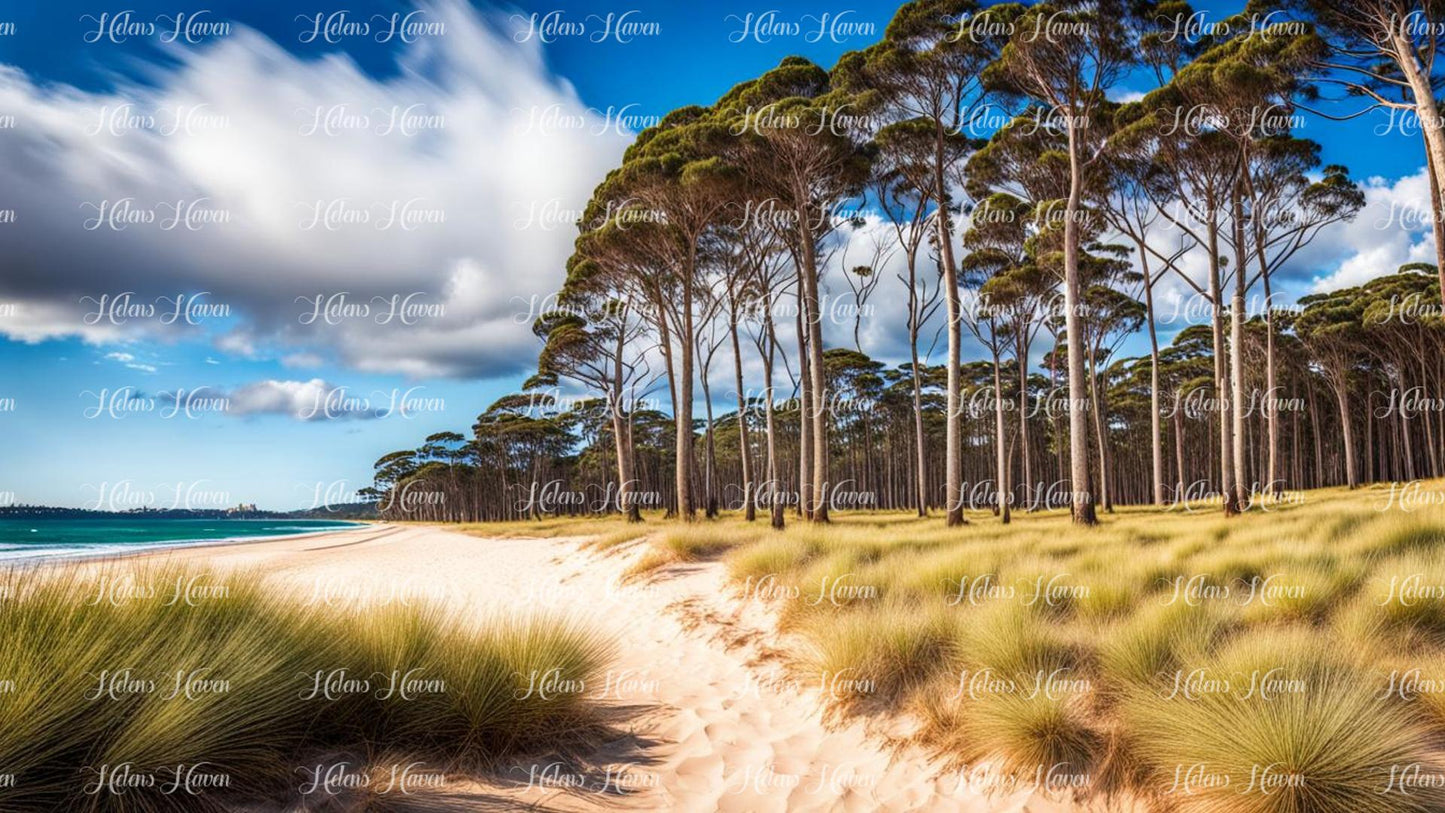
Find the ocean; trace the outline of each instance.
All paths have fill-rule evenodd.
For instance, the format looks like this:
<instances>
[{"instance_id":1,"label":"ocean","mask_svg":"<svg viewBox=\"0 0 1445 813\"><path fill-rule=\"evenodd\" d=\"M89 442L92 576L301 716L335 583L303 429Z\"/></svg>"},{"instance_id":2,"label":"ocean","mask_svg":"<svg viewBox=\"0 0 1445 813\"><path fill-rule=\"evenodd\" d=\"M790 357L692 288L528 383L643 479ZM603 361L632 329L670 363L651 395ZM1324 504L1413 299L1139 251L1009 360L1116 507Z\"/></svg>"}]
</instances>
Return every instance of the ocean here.
<instances>
[{"instance_id":1,"label":"ocean","mask_svg":"<svg viewBox=\"0 0 1445 813\"><path fill-rule=\"evenodd\" d=\"M363 523L326 520L274 519L169 519L136 517L132 518L0 518L0 560L59 556L102 555L211 542L307 534L357 527Z\"/></svg>"}]
</instances>

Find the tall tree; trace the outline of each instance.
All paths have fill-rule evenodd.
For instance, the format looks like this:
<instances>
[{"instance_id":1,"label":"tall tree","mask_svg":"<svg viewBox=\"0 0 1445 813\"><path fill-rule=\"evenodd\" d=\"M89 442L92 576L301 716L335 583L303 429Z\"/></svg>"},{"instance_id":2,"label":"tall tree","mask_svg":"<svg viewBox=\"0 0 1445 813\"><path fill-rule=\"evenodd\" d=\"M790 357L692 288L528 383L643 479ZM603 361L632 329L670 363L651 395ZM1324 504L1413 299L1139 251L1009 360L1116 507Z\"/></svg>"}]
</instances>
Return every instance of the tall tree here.
<instances>
[{"instance_id":1,"label":"tall tree","mask_svg":"<svg viewBox=\"0 0 1445 813\"><path fill-rule=\"evenodd\" d=\"M604 395L614 439L618 480L617 507L632 522L642 521L637 496L631 433L632 404L628 403L639 381L649 373L645 356L639 353L637 345L645 329L627 300L609 284L609 276L599 264L581 259L574 263L558 300L560 309L541 315L532 329L546 341L538 359L538 372L525 385L526 389L557 385L559 378L571 378Z\"/></svg>"},{"instance_id":2,"label":"tall tree","mask_svg":"<svg viewBox=\"0 0 1445 813\"><path fill-rule=\"evenodd\" d=\"M1151 3L1116 0L1059 0L1026 8L996 6L991 11L1012 16L1011 35L995 63L985 72L989 85L1045 105L1062 119L1067 141L1069 187L1063 213L1064 310L1067 334L1072 513L1075 524L1095 524L1095 494L1090 485L1087 454L1088 428L1082 316L1079 312L1083 290L1080 259L1087 193L1084 174L1102 155L1107 128L1102 121L1108 105L1105 95L1139 58L1140 29L1151 22Z\"/></svg>"},{"instance_id":3,"label":"tall tree","mask_svg":"<svg viewBox=\"0 0 1445 813\"><path fill-rule=\"evenodd\" d=\"M928 515L927 455L924 427L923 400L923 379L919 344L923 325L930 321L939 306L944 280L932 286L919 274L921 257L927 238L933 191L931 185L919 182L925 175L918 165L918 127L906 124L883 127L875 137L873 185L876 199L884 217L894 230L896 241L902 251L906 271L897 276L907 289L907 332L910 355L909 365L915 450L914 472L917 513L921 517Z\"/></svg>"},{"instance_id":4,"label":"tall tree","mask_svg":"<svg viewBox=\"0 0 1445 813\"><path fill-rule=\"evenodd\" d=\"M869 161L863 146L866 135L847 124L846 112L851 105L845 95L832 93L829 74L805 59L791 56L759 79L737 86L718 102L736 142L735 155L753 189L753 200L764 206L781 206L794 232L790 245L795 253L803 330L806 335L806 361L812 460L810 504L804 507L811 521L828 522L829 464L828 422L823 327L819 281L819 242L834 226L832 214L840 203L861 193L869 172Z\"/></svg>"},{"instance_id":5,"label":"tall tree","mask_svg":"<svg viewBox=\"0 0 1445 813\"><path fill-rule=\"evenodd\" d=\"M892 139L892 145L923 153L910 177L934 202L935 248L939 266L948 330L948 363L945 495L948 525L965 524L963 511L961 406L962 318L953 218L957 206L950 180L970 141L968 129L988 108L988 94L981 78L987 65L996 59L1003 44L998 37L974 35L969 23L979 17L980 7L971 0L915 0L901 7L887 28L883 42L863 52L843 57L835 71L843 88L877 93L895 121L907 121L914 132Z\"/></svg>"},{"instance_id":6,"label":"tall tree","mask_svg":"<svg viewBox=\"0 0 1445 813\"><path fill-rule=\"evenodd\" d=\"M610 175L594 194L593 207L634 200L654 214L644 229L629 227L623 249L651 245L651 273L665 282L670 295L662 295L663 283L653 283L660 322L670 327L663 339L674 390L677 507L684 520L695 519L693 484L695 461L693 416L696 373L695 338L699 330L697 314L703 266L707 244L737 197L735 190L736 172L721 158L726 132L709 109L692 107L675 111L647 131L627 150L622 167Z\"/></svg>"},{"instance_id":7,"label":"tall tree","mask_svg":"<svg viewBox=\"0 0 1445 813\"><path fill-rule=\"evenodd\" d=\"M1437 0L1278 0L1277 5L1314 26L1306 54L1315 70L1313 78L1318 85L1339 87L1350 98L1368 98L1375 107L1391 111L1392 129L1398 119L1402 133L1410 128L1405 122L1412 117L1424 142L1432 193L1430 204L1437 225L1445 202L1445 126L1436 95L1445 78L1437 73L1437 59L1445 45L1445 5ZM1436 226L1436 264L1443 297L1445 293L1445 242ZM1263 13L1277 4L1252 0L1246 10ZM1287 30L1281 22L1275 30Z\"/></svg>"}]
</instances>

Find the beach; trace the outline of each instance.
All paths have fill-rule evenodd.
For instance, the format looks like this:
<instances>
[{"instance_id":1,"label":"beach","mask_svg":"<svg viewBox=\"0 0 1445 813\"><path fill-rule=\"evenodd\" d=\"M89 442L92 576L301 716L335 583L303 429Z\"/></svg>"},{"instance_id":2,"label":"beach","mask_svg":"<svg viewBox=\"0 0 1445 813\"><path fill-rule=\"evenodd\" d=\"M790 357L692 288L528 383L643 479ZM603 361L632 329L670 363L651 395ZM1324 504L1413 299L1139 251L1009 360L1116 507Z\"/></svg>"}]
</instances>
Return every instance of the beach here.
<instances>
[{"instance_id":1,"label":"beach","mask_svg":"<svg viewBox=\"0 0 1445 813\"><path fill-rule=\"evenodd\" d=\"M558 614L584 619L617 639L616 659L602 683L585 691L615 709L620 736L588 754L515 759L484 778L451 776L446 787L398 803L453 809L764 811L1056 811L1070 809L1029 788L1006 785L984 769L946 769L900 739L907 731L824 718L824 693L837 687L807 684L784 671L779 637L768 604L736 598L719 563L676 564L644 580L624 581L621 576L643 547L635 544L603 554L583 549L584 538L485 540L434 526L381 524L331 534L144 553L125 561L180 563L188 568L261 574L282 589L294 589L303 601L340 606L442 603L465 619L502 614ZM542 675L536 690L551 690ZM105 567L92 560L76 567Z\"/></svg>"}]
</instances>

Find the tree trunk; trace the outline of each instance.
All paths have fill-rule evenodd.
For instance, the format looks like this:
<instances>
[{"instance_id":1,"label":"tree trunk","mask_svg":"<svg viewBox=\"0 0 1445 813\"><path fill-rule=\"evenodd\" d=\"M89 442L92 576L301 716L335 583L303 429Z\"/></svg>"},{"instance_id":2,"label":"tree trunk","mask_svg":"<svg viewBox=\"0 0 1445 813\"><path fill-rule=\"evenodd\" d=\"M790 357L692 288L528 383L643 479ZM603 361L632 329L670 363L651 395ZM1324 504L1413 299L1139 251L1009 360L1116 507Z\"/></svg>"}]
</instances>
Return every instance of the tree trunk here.
<instances>
[{"instance_id":1,"label":"tree trunk","mask_svg":"<svg viewBox=\"0 0 1445 813\"><path fill-rule=\"evenodd\" d=\"M823 362L822 324L818 288L818 275L815 252L811 234L804 234L801 249L803 261L803 283L808 313L807 323L812 393L811 418L813 437L813 505L811 522L828 523L829 484L828 479L829 470L827 431L828 418L826 384L826 373ZM808 230L807 219L800 219L800 229Z\"/></svg>"},{"instance_id":2,"label":"tree trunk","mask_svg":"<svg viewBox=\"0 0 1445 813\"><path fill-rule=\"evenodd\" d=\"M1097 454L1099 494L1100 501L1106 513L1113 513L1113 496L1111 492L1108 467L1109 460L1104 423L1104 389L1105 383L1100 380L1097 368L1098 347L1091 347L1088 363L1094 427Z\"/></svg>"},{"instance_id":3,"label":"tree trunk","mask_svg":"<svg viewBox=\"0 0 1445 813\"><path fill-rule=\"evenodd\" d=\"M996 497L1000 519L1003 524L1009 524L1011 519L1011 489L1008 481L1007 462L1007 451L1005 435L1004 399L1001 387L1000 360L996 349L993 355L993 384L995 392L995 418L997 486Z\"/></svg>"},{"instance_id":4,"label":"tree trunk","mask_svg":"<svg viewBox=\"0 0 1445 813\"><path fill-rule=\"evenodd\" d=\"M1345 375L1338 375L1334 386L1342 427L1344 451L1345 478L1347 487L1354 490L1359 485L1356 473L1356 464L1353 432L1349 402L1347 381Z\"/></svg>"},{"instance_id":5,"label":"tree trunk","mask_svg":"<svg viewBox=\"0 0 1445 813\"><path fill-rule=\"evenodd\" d=\"M634 473L630 433L627 425L631 421L624 421L623 397L621 391L623 376L623 356L625 341L625 330L619 330L614 366L613 402L611 406L613 431L618 462L619 485L618 492L619 510L624 513L628 522L641 522L640 508L633 493L634 485Z\"/></svg>"},{"instance_id":6,"label":"tree trunk","mask_svg":"<svg viewBox=\"0 0 1445 813\"><path fill-rule=\"evenodd\" d=\"M743 385L744 381L735 302L729 313L729 324L734 360L735 383L737 393L743 497L743 508L746 521L751 522L756 518L752 461L747 420L747 408Z\"/></svg>"},{"instance_id":7,"label":"tree trunk","mask_svg":"<svg viewBox=\"0 0 1445 813\"><path fill-rule=\"evenodd\" d=\"M785 527L784 506L781 500L776 443L777 433L775 424L774 405L774 353L777 347L777 342L770 309L766 316L766 333L765 340L768 351L764 354L765 394L765 411L768 477L769 486L771 527L780 530Z\"/></svg>"},{"instance_id":8,"label":"tree trunk","mask_svg":"<svg viewBox=\"0 0 1445 813\"><path fill-rule=\"evenodd\" d=\"M1249 507L1253 489L1249 489L1246 469L1244 397L1244 317L1246 288L1248 283L1245 256L1242 190L1236 185L1232 193L1235 218L1235 282L1230 310L1230 355L1233 446L1232 457L1234 472L1236 505L1242 510Z\"/></svg>"},{"instance_id":9,"label":"tree trunk","mask_svg":"<svg viewBox=\"0 0 1445 813\"><path fill-rule=\"evenodd\" d=\"M1183 503L1186 485L1185 458L1185 449L1182 411L1176 407L1173 417L1175 441L1175 449L1177 476L1177 487L1174 502L1178 504Z\"/></svg>"},{"instance_id":10,"label":"tree trunk","mask_svg":"<svg viewBox=\"0 0 1445 813\"><path fill-rule=\"evenodd\" d=\"M1030 456L1031 448L1029 431L1028 372L1029 342L1027 333L1021 319L1017 332L1017 352L1019 379L1019 397L1020 415L1019 428L1025 505L1027 511L1032 512L1035 508L1029 498L1032 485L1032 474Z\"/></svg>"},{"instance_id":11,"label":"tree trunk","mask_svg":"<svg viewBox=\"0 0 1445 813\"><path fill-rule=\"evenodd\" d=\"M665 304L660 291L654 289L652 293L656 310L658 315L659 341L669 386L669 393L672 403L675 427L677 434L677 448L681 450L681 431L680 418L682 410L678 376L676 370L677 366ZM681 512L685 497L689 496L688 485L683 480L683 459L679 456L676 460L674 504L667 514L673 517Z\"/></svg>"},{"instance_id":12,"label":"tree trunk","mask_svg":"<svg viewBox=\"0 0 1445 813\"><path fill-rule=\"evenodd\" d=\"M704 517L711 519L717 517L719 510L717 492L718 488L716 467L714 410L711 398L708 377L710 362L709 356L702 366L700 384L704 400L705 414L704 451L705 455L704 466Z\"/></svg>"},{"instance_id":13,"label":"tree trunk","mask_svg":"<svg viewBox=\"0 0 1445 813\"><path fill-rule=\"evenodd\" d=\"M1310 424L1313 438L1314 454L1314 487L1324 487L1323 452L1319 415L1316 406L1315 387L1307 383L1307 390L1310 412Z\"/></svg>"},{"instance_id":14,"label":"tree trunk","mask_svg":"<svg viewBox=\"0 0 1445 813\"><path fill-rule=\"evenodd\" d=\"M1159 397L1159 346L1152 289L1153 281L1147 257L1147 250L1142 240L1139 245L1144 278L1144 289L1146 305L1146 316L1150 345L1150 358L1151 424L1153 505L1162 506L1166 500L1164 496L1162 432Z\"/></svg>"},{"instance_id":15,"label":"tree trunk","mask_svg":"<svg viewBox=\"0 0 1445 813\"><path fill-rule=\"evenodd\" d=\"M693 416L693 338L695 334L693 322L691 281L695 264L695 257L690 250L684 276L682 298L683 323L681 340L678 344L681 352L681 367L678 385L678 397L675 406L676 454L676 483L678 510L683 519L690 522L696 519L692 487L692 477L694 469Z\"/></svg>"},{"instance_id":16,"label":"tree trunk","mask_svg":"<svg viewBox=\"0 0 1445 813\"><path fill-rule=\"evenodd\" d=\"M799 461L798 506L801 519L810 520L812 516L811 509L813 497L812 485L812 433L810 427L810 419L812 404L810 379L811 357L808 351L808 334L804 327L804 296L800 282L798 297L798 310L796 323L799 345L800 376L799 381Z\"/></svg>"},{"instance_id":17,"label":"tree trunk","mask_svg":"<svg viewBox=\"0 0 1445 813\"><path fill-rule=\"evenodd\" d=\"M1212 339L1213 345L1214 390L1219 407L1219 453L1221 492L1225 516L1232 516L1238 513L1239 507L1235 499L1232 466L1232 430L1230 403L1229 373L1226 365L1227 353L1224 342L1222 289L1218 245L1218 224L1213 218L1214 207L1210 201L1211 220L1208 227L1209 243L1209 259Z\"/></svg>"},{"instance_id":18,"label":"tree trunk","mask_svg":"<svg viewBox=\"0 0 1445 813\"><path fill-rule=\"evenodd\" d=\"M961 367L961 332L962 318L957 273L953 252L947 188L945 180L944 137L943 128L940 122L936 129L934 174L939 261L946 308L948 339L948 359L946 409L946 430L945 499L947 510L947 526L965 525L961 468L962 448Z\"/></svg>"},{"instance_id":19,"label":"tree trunk","mask_svg":"<svg viewBox=\"0 0 1445 813\"><path fill-rule=\"evenodd\" d=\"M1253 221L1255 255L1264 292L1266 340L1265 418L1267 427L1266 478L1264 489L1267 493L1277 498L1283 494L1283 480L1280 476L1278 458L1280 430L1279 426L1275 323L1273 308L1271 275L1265 251L1265 238L1260 218L1256 217ZM1243 169L1243 178L1252 200L1255 194L1250 172L1246 163Z\"/></svg>"},{"instance_id":20,"label":"tree trunk","mask_svg":"<svg viewBox=\"0 0 1445 813\"><path fill-rule=\"evenodd\" d=\"M910 293L910 340L914 431L916 462L916 508L919 517L928 517L927 498L927 488L926 453L924 433L923 410L921 400L921 374L917 345L918 329L916 311L916 293Z\"/></svg>"},{"instance_id":21,"label":"tree trunk","mask_svg":"<svg viewBox=\"0 0 1445 813\"><path fill-rule=\"evenodd\" d=\"M1097 523L1093 495L1089 481L1088 458L1088 427L1085 412L1087 402L1085 398L1084 341L1080 314L1081 284L1079 265L1080 237L1076 220L1082 192L1082 183L1076 118L1070 114L1067 124L1070 174L1070 185L1066 214L1064 241L1066 332L1068 363L1069 413L1070 435L1071 514L1074 524L1092 525Z\"/></svg>"}]
</instances>

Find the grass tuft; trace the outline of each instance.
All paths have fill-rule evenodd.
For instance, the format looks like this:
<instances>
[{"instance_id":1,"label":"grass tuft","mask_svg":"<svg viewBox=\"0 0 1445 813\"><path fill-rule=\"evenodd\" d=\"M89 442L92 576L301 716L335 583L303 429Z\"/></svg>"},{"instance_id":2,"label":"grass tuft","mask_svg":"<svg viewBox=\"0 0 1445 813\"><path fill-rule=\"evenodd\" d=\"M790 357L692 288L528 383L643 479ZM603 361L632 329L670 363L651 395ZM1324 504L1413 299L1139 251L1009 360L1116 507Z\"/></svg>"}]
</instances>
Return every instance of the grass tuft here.
<instances>
[{"instance_id":1,"label":"grass tuft","mask_svg":"<svg viewBox=\"0 0 1445 813\"><path fill-rule=\"evenodd\" d=\"M5 572L0 633L0 674L5 680L0 712L0 765L14 779L0 785L0 809L159 811L219 810L295 796L300 765L338 755L400 751L437 769L482 769L518 751L580 744L604 731L600 711L576 688L601 675L612 655L608 642L567 619L507 617L469 626L434 609L394 607L364 613L313 606L268 588L258 574L191 572L172 567L114 565L86 577L73 569ZM97 783L126 769L154 777L154 784L113 794ZM199 793L163 791L178 765L194 778ZM546 695L527 691L535 676L561 688ZM176 584L190 588L174 602Z\"/></svg>"}]
</instances>

